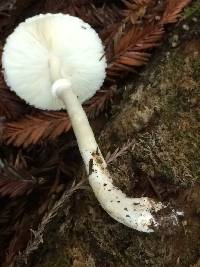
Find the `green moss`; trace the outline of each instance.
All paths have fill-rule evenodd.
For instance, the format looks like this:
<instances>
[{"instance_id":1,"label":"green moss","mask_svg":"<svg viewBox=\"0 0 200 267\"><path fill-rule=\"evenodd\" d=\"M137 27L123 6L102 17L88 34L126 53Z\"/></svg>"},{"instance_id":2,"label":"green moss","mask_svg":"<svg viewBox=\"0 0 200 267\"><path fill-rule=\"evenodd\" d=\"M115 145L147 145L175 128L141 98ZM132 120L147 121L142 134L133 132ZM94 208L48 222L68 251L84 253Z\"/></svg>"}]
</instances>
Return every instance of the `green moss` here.
<instances>
[{"instance_id":1,"label":"green moss","mask_svg":"<svg viewBox=\"0 0 200 267\"><path fill-rule=\"evenodd\" d=\"M200 58L190 57L182 54L178 48L167 59L155 72L151 74L152 80L149 86L149 90L145 92L143 99L156 99L153 104L149 100L143 103L146 107L150 107L156 103L159 111L159 116L156 122L149 128L148 132L138 134L136 139L140 140L136 146L136 153L137 157L143 157L147 170L151 170L157 176L163 176L175 184L180 184L189 186L195 182L200 181L200 170L199 172L200 160L199 151L200 147L198 119L200 115L200 94L199 92L200 82L198 73L200 64Z\"/></svg>"},{"instance_id":2,"label":"green moss","mask_svg":"<svg viewBox=\"0 0 200 267\"><path fill-rule=\"evenodd\" d=\"M62 255L57 255L56 258L52 259L51 260L49 263L48 267L65 267L70 265L70 263L65 256L61 254Z\"/></svg>"},{"instance_id":3,"label":"green moss","mask_svg":"<svg viewBox=\"0 0 200 267\"><path fill-rule=\"evenodd\" d=\"M184 13L183 17L184 15L184 19L186 19L191 18L195 16L200 16L200 0L198 0L194 2L193 5L190 6L185 9Z\"/></svg>"},{"instance_id":4,"label":"green moss","mask_svg":"<svg viewBox=\"0 0 200 267\"><path fill-rule=\"evenodd\" d=\"M193 60L192 65L193 71L192 75L193 79L198 80L199 79L200 71L200 59L198 58L195 60Z\"/></svg>"}]
</instances>

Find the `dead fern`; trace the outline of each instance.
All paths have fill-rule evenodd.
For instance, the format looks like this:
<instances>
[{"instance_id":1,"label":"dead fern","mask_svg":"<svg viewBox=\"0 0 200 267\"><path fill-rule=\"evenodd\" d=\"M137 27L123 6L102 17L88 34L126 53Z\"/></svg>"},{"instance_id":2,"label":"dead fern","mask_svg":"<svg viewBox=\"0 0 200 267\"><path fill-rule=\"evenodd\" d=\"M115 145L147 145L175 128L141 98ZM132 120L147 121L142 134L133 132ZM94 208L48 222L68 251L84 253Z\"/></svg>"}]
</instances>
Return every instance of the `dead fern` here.
<instances>
[{"instance_id":1,"label":"dead fern","mask_svg":"<svg viewBox=\"0 0 200 267\"><path fill-rule=\"evenodd\" d=\"M133 71L135 67L141 66L147 63L149 59L150 55L147 51L159 45L164 33L164 29L162 25L150 25L142 29L136 26L132 29L125 33L124 32L120 33L123 35L117 41L114 45L113 54L110 60L107 70L107 75L112 78L114 77L118 77L122 75L128 71Z\"/></svg>"},{"instance_id":2,"label":"dead fern","mask_svg":"<svg viewBox=\"0 0 200 267\"><path fill-rule=\"evenodd\" d=\"M2 139L6 141L7 144L14 144L17 146L21 146L26 147L31 144L35 144L44 140L45 139L54 139L62 133L69 130L71 126L70 122L66 115L66 113L62 112L39 112L32 115L26 115L21 119L17 121L7 122L4 127L4 130L2 135Z\"/></svg>"},{"instance_id":3,"label":"dead fern","mask_svg":"<svg viewBox=\"0 0 200 267\"><path fill-rule=\"evenodd\" d=\"M5 197L6 196L10 198L14 198L19 197L25 195L29 195L32 191L34 188L34 184L33 180L15 180L3 178L1 176L0 181L0 195L1 197Z\"/></svg>"},{"instance_id":4,"label":"dead fern","mask_svg":"<svg viewBox=\"0 0 200 267\"><path fill-rule=\"evenodd\" d=\"M168 0L166 8L162 18L162 23L164 24L175 23L180 16L181 11L189 4L193 1L191 0Z\"/></svg>"},{"instance_id":5,"label":"dead fern","mask_svg":"<svg viewBox=\"0 0 200 267\"><path fill-rule=\"evenodd\" d=\"M87 114L90 119L93 119L99 115L102 111L106 110L106 109L112 100L115 94L116 90L116 86L112 86L109 90L101 90L91 99L86 102L84 106Z\"/></svg>"},{"instance_id":6,"label":"dead fern","mask_svg":"<svg viewBox=\"0 0 200 267\"><path fill-rule=\"evenodd\" d=\"M61 1L47 0L45 4L45 11L48 12L60 12L70 14L70 15L79 17L85 21L90 24L95 28L99 30L104 29L106 25L107 26L111 25L119 20L121 10L115 5L102 4L102 5L97 7L94 0L90 1L86 0L75 0L67 1L63 0Z\"/></svg>"},{"instance_id":7,"label":"dead fern","mask_svg":"<svg viewBox=\"0 0 200 267\"><path fill-rule=\"evenodd\" d=\"M16 156L16 157L11 158L9 163L5 161L7 160L1 161L0 170L0 198L5 197L7 197L11 199L13 198L17 198L23 196L28 196L33 190L37 188L39 184L36 178L33 177L30 172L24 168L27 163L26 164L24 159L23 161L23 156L21 156L19 151ZM12 163L10 162L13 161Z\"/></svg>"},{"instance_id":8,"label":"dead fern","mask_svg":"<svg viewBox=\"0 0 200 267\"><path fill-rule=\"evenodd\" d=\"M150 12L154 11L153 10L153 6L157 4L155 0L122 0L122 1L125 5L126 9L122 11L125 17L126 22L127 21L130 21L134 26L134 24L138 24L140 23L142 19L144 19L150 8Z\"/></svg>"},{"instance_id":9,"label":"dead fern","mask_svg":"<svg viewBox=\"0 0 200 267\"><path fill-rule=\"evenodd\" d=\"M114 162L120 157L121 157L127 153L131 148L131 151L134 147L134 141L132 141L128 140L121 148L117 147L113 153L108 152L105 158L106 162L108 165Z\"/></svg>"},{"instance_id":10,"label":"dead fern","mask_svg":"<svg viewBox=\"0 0 200 267\"><path fill-rule=\"evenodd\" d=\"M36 144L45 140L52 140L54 139L71 128L71 124L67 116L66 112L38 112L32 115L26 115L22 118L17 121L8 122L4 125L4 129L2 135L2 139L8 144L13 144L18 147L20 146L27 147L32 144ZM88 101L85 108L87 113L90 118L93 118L99 114L105 107L112 98L114 93L113 90L108 90L106 91L99 91L95 97Z\"/></svg>"}]
</instances>

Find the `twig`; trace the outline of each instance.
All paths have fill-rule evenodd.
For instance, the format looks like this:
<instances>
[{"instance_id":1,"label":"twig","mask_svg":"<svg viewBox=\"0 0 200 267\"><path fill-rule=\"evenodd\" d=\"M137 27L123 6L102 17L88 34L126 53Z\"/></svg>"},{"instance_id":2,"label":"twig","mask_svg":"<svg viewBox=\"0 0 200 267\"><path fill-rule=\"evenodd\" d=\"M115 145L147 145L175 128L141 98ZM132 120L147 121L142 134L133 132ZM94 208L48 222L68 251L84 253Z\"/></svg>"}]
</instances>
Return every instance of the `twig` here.
<instances>
[{"instance_id":1,"label":"twig","mask_svg":"<svg viewBox=\"0 0 200 267\"><path fill-rule=\"evenodd\" d=\"M75 181L70 189L70 190L64 192L62 196L59 201L55 203L51 210L43 217L42 221L38 227L39 228L35 231L36 230L30 230L33 234L33 239L29 241L27 246L25 250L17 256L16 255L15 262L17 267L23 266L23 264L27 264L28 258L38 249L39 245L43 243L43 235L46 229L49 224L58 213L61 208L65 205L67 201L77 190L84 189L83 185L86 179L82 179L79 183L75 184Z\"/></svg>"}]
</instances>

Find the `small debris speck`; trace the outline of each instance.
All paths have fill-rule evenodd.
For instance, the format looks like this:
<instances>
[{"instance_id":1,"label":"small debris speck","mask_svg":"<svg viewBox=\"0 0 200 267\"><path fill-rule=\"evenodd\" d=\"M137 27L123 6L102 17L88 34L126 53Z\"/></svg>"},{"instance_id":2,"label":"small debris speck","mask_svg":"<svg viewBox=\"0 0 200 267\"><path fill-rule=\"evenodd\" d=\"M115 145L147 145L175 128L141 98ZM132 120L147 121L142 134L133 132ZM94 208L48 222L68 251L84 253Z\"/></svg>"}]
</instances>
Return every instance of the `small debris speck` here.
<instances>
[{"instance_id":1,"label":"small debris speck","mask_svg":"<svg viewBox=\"0 0 200 267\"><path fill-rule=\"evenodd\" d=\"M189 31L190 27L189 29L189 25L185 24L181 27L186 31Z\"/></svg>"}]
</instances>

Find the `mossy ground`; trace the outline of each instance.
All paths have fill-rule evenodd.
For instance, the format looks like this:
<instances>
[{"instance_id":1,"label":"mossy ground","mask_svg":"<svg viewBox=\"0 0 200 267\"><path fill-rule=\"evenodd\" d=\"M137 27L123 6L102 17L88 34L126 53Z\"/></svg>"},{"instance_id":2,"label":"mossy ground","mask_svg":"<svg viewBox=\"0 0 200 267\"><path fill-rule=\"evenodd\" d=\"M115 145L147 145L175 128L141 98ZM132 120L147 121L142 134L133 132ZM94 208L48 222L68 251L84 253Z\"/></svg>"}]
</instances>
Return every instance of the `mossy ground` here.
<instances>
[{"instance_id":1,"label":"mossy ground","mask_svg":"<svg viewBox=\"0 0 200 267\"><path fill-rule=\"evenodd\" d=\"M199 263L200 251L200 172L199 168L200 164L200 129L199 125L200 111L200 32L196 29L200 28L199 17L188 34L182 32L183 40L179 39L180 44L176 48L172 48L169 43L156 55L147 69L142 74L136 84L130 83L125 98L122 102L120 109L110 121L100 137L100 146L105 154L109 151L113 151L131 139L132 144L124 155L112 162L110 169L115 175L115 183L121 187L128 194L137 196L143 194L166 201L170 201L178 208L184 210L185 216L181 224L181 228L179 233L168 235L164 233L147 235L129 229L112 220L99 206L91 191L78 192L70 203L70 209L68 213L53 224L45 239L45 244L33 259L32 266L39 267L65 267L69 266L76 267L113 267L141 267L145 266L160 267L166 266L197 267ZM174 34L180 34L181 25Z\"/></svg>"}]
</instances>

